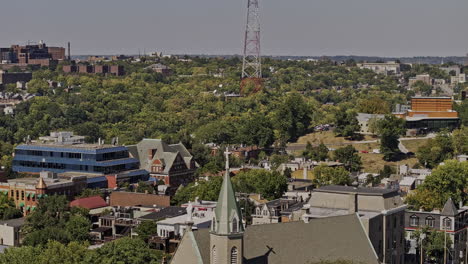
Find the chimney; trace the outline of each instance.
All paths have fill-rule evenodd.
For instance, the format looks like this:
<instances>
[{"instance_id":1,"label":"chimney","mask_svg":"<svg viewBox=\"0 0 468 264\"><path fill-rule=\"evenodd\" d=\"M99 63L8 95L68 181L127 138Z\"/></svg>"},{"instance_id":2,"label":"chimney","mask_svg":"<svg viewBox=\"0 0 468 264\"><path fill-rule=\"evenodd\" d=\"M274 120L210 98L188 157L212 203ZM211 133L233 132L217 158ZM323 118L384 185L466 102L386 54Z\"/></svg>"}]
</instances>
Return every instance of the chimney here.
<instances>
[{"instance_id":1,"label":"chimney","mask_svg":"<svg viewBox=\"0 0 468 264\"><path fill-rule=\"evenodd\" d=\"M71 61L71 45L69 41L68 44L68 60Z\"/></svg>"},{"instance_id":2,"label":"chimney","mask_svg":"<svg viewBox=\"0 0 468 264\"><path fill-rule=\"evenodd\" d=\"M308 179L308 170L306 166L304 166L303 171L303 179L306 180Z\"/></svg>"},{"instance_id":3,"label":"chimney","mask_svg":"<svg viewBox=\"0 0 468 264\"><path fill-rule=\"evenodd\" d=\"M358 193L352 193L350 194L349 195L349 214L354 214L354 213L358 212Z\"/></svg>"}]
</instances>

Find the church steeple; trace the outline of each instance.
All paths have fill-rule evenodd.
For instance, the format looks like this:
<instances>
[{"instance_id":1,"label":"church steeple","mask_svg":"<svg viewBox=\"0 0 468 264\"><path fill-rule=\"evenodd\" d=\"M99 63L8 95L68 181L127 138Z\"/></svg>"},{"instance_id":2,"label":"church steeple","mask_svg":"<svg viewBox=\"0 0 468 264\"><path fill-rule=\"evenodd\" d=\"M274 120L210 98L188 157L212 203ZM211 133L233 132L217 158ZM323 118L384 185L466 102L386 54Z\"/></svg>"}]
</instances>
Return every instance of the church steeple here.
<instances>
[{"instance_id":1,"label":"church steeple","mask_svg":"<svg viewBox=\"0 0 468 264\"><path fill-rule=\"evenodd\" d=\"M235 194L230 177L229 166L229 153L226 148L226 169L215 212L212 223L210 238L210 264L243 264L243 238L244 228L242 222L242 215L236 200Z\"/></svg>"},{"instance_id":2,"label":"church steeple","mask_svg":"<svg viewBox=\"0 0 468 264\"><path fill-rule=\"evenodd\" d=\"M225 170L226 170L223 181L217 204L215 211L215 220L216 222L213 226L212 231L217 234L224 235L235 233L240 233L244 231L242 220L242 215L236 200L235 193L233 189L230 177L229 158L230 151L229 153L226 148L225 156L226 154L226 163Z\"/></svg>"}]
</instances>

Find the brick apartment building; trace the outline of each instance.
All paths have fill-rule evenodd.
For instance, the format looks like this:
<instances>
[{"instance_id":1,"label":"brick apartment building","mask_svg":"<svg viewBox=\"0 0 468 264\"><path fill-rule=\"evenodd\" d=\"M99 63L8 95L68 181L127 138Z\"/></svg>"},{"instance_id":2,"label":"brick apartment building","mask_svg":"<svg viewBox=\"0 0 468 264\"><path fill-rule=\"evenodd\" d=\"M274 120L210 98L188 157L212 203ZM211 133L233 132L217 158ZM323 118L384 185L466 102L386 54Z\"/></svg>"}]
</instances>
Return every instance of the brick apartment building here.
<instances>
[{"instance_id":1,"label":"brick apartment building","mask_svg":"<svg viewBox=\"0 0 468 264\"><path fill-rule=\"evenodd\" d=\"M70 73L91 74L101 74L117 76L122 76L125 74L124 67L120 65L63 65L62 69L64 73Z\"/></svg>"},{"instance_id":2,"label":"brick apartment building","mask_svg":"<svg viewBox=\"0 0 468 264\"><path fill-rule=\"evenodd\" d=\"M0 48L0 63L7 65L11 64L16 65L34 65L47 66L56 65L59 60L65 60L65 48L59 47L48 47L42 40L39 44L20 46L22 45L13 45L9 48Z\"/></svg>"}]
</instances>

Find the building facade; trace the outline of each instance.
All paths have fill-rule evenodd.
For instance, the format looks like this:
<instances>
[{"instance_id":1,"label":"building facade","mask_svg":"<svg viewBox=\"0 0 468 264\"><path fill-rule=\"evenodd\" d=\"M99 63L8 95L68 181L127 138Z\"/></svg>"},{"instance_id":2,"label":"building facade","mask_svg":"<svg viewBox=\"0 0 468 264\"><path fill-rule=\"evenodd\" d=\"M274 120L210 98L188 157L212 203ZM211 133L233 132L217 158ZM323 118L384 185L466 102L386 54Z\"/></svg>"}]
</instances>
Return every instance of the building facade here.
<instances>
[{"instance_id":1,"label":"building facade","mask_svg":"<svg viewBox=\"0 0 468 264\"><path fill-rule=\"evenodd\" d=\"M87 186L87 180L85 176L79 176L66 179L59 178L55 173L45 171L40 173L40 178L23 178L11 179L6 182L0 182L0 192L7 194L10 199L13 200L17 208L21 209L25 216L36 209L39 200L44 197L50 195L65 195L70 200L83 191Z\"/></svg>"},{"instance_id":2,"label":"building facade","mask_svg":"<svg viewBox=\"0 0 468 264\"><path fill-rule=\"evenodd\" d=\"M19 218L15 219L0 221L0 245L5 246L16 247L20 246L21 240L21 235L20 230L23 225L24 225L25 219L26 218Z\"/></svg>"},{"instance_id":3,"label":"building facade","mask_svg":"<svg viewBox=\"0 0 468 264\"><path fill-rule=\"evenodd\" d=\"M29 82L31 79L32 81L32 73L30 72L17 72L11 73L7 71L4 71L0 70L0 85L11 84L15 84L18 82Z\"/></svg>"},{"instance_id":4,"label":"building facade","mask_svg":"<svg viewBox=\"0 0 468 264\"><path fill-rule=\"evenodd\" d=\"M467 236L468 214L468 207L464 206L457 208L450 198L443 207L442 211L436 210L430 212L422 211L417 211L407 210L405 214L405 226L408 249L408 253L406 257L409 263L417 263L420 258L418 246L412 235L416 230L419 230L424 227L428 227L444 233L449 237L452 243L447 252L447 263L457 264L466 263L467 257Z\"/></svg>"},{"instance_id":5,"label":"building facade","mask_svg":"<svg viewBox=\"0 0 468 264\"><path fill-rule=\"evenodd\" d=\"M309 203L308 211L303 217L304 219L325 218L333 216L353 214L357 213L381 262L399 264L404 263L404 251L405 247L404 232L404 220L406 205L404 205L400 196L397 190L375 188L338 186L325 186L320 188L313 190Z\"/></svg>"},{"instance_id":6,"label":"building facade","mask_svg":"<svg viewBox=\"0 0 468 264\"><path fill-rule=\"evenodd\" d=\"M48 66L55 64L60 60L65 60L65 49L61 47L49 47L41 41L39 44L27 45L23 46L19 45L13 45L9 48L0 48L0 52L1 64L33 65Z\"/></svg>"},{"instance_id":7,"label":"building facade","mask_svg":"<svg viewBox=\"0 0 468 264\"><path fill-rule=\"evenodd\" d=\"M367 63L358 64L357 66L362 69L368 69L373 71L376 73L388 75L393 75L400 74L401 66L401 64L393 61L388 61L390 62L378 63Z\"/></svg>"},{"instance_id":8,"label":"building facade","mask_svg":"<svg viewBox=\"0 0 468 264\"><path fill-rule=\"evenodd\" d=\"M59 133L52 133L50 137L45 137L37 141L19 145L15 149L13 163L13 171L20 173L38 174L43 171L48 171L56 173L76 173L91 174L95 176L101 176L102 180L106 177L116 183L124 181L132 183L148 179L148 173L144 170L139 169L139 163L137 159L130 157L128 148L124 146L97 144L83 144L80 137L61 132ZM94 176L93 180L99 180Z\"/></svg>"},{"instance_id":9,"label":"building facade","mask_svg":"<svg viewBox=\"0 0 468 264\"><path fill-rule=\"evenodd\" d=\"M146 170L155 181L163 181L165 185L166 185L173 189L172 193L181 185L186 185L194 180L194 173L197 167L197 165L189 151L181 143L170 145L159 139L144 139L137 144L138 145L129 146L129 149L132 156L140 161L140 168Z\"/></svg>"},{"instance_id":10,"label":"building facade","mask_svg":"<svg viewBox=\"0 0 468 264\"><path fill-rule=\"evenodd\" d=\"M452 130L459 127L460 121L457 111L453 110L453 100L449 97L413 97L411 100L411 109L406 111L403 113L395 113L396 116L406 120L406 126L409 134L414 134L422 130L426 132L433 131L438 131L446 128Z\"/></svg>"}]
</instances>

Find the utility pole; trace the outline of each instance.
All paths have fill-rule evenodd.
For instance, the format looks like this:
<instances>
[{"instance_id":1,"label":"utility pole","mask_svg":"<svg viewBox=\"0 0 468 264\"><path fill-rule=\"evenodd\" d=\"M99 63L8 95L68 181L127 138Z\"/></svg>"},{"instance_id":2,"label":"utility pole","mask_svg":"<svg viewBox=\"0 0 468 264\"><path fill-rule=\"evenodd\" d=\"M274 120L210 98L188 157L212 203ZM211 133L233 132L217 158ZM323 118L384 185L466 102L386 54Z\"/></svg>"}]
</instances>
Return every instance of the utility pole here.
<instances>
[{"instance_id":1,"label":"utility pole","mask_svg":"<svg viewBox=\"0 0 468 264\"><path fill-rule=\"evenodd\" d=\"M447 240L447 236L446 232L447 226L445 222L444 224L444 262L442 263L446 264L447 262L447 255L446 248ZM443 221L446 222L448 221Z\"/></svg>"},{"instance_id":2,"label":"utility pole","mask_svg":"<svg viewBox=\"0 0 468 264\"><path fill-rule=\"evenodd\" d=\"M421 243L420 247L421 245L420 256L420 264L423 264L423 240L422 238L420 243Z\"/></svg>"},{"instance_id":3,"label":"utility pole","mask_svg":"<svg viewBox=\"0 0 468 264\"><path fill-rule=\"evenodd\" d=\"M259 0L248 0L248 9L246 29L245 33L244 48L243 60L242 71L242 79L249 78L258 78L258 79L262 77L261 67L260 38L260 32L259 9Z\"/></svg>"}]
</instances>

